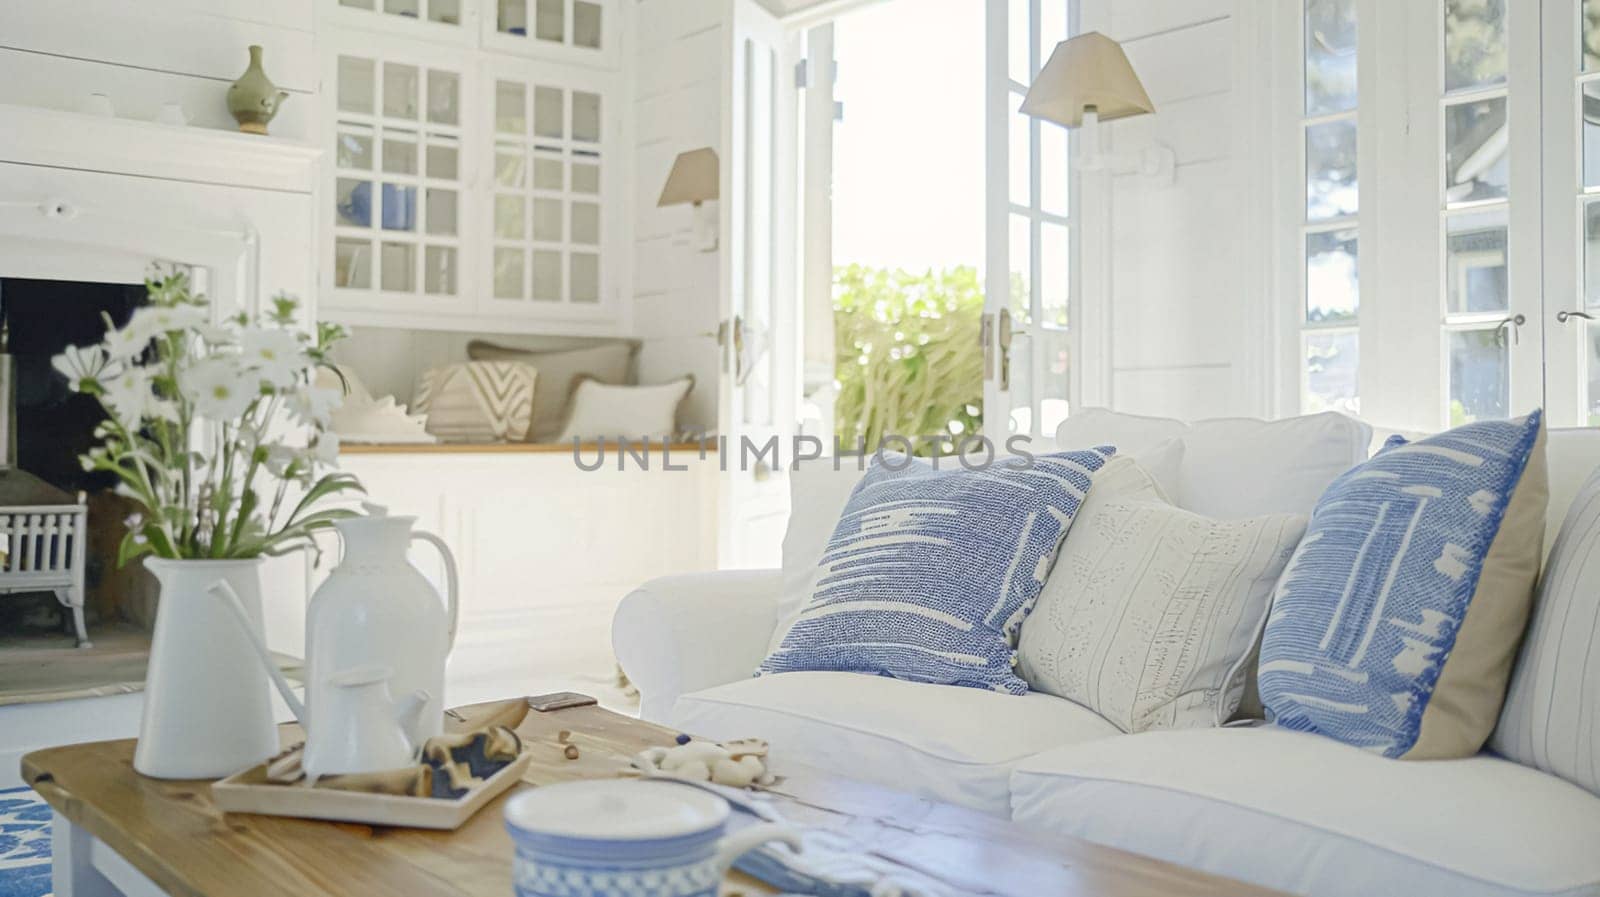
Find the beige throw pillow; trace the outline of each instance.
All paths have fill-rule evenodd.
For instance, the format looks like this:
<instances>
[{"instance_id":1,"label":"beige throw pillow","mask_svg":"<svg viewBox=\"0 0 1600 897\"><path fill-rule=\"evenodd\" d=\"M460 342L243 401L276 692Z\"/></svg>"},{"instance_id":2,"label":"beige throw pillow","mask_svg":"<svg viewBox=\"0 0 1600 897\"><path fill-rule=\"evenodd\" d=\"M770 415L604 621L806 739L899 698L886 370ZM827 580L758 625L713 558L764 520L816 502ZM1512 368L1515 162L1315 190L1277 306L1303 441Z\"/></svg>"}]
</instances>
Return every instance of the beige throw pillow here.
<instances>
[{"instance_id":1,"label":"beige throw pillow","mask_svg":"<svg viewBox=\"0 0 1600 897\"><path fill-rule=\"evenodd\" d=\"M507 440L518 441L526 439L538 375L532 367L514 362L472 361L426 370L418 379L412 411L427 415L425 430L445 441L485 442Z\"/></svg>"},{"instance_id":2,"label":"beige throw pillow","mask_svg":"<svg viewBox=\"0 0 1600 897\"><path fill-rule=\"evenodd\" d=\"M1151 477L1132 462L1117 468L1115 461L1097 476L1082 510L1071 527L1032 614L1021 629L1019 671L1032 688L1087 706L1126 732L1221 725L1238 706L1243 689L1242 667L1264 622L1274 584L1304 532L1306 518L1291 514L1218 521L1171 506Z\"/></svg>"},{"instance_id":3,"label":"beige throw pillow","mask_svg":"<svg viewBox=\"0 0 1600 897\"><path fill-rule=\"evenodd\" d=\"M539 375L534 390L532 416L526 439L533 442L549 442L557 440L569 415L568 402L580 377L587 377L601 384L623 385L629 383L629 373L636 345L622 341L578 349L550 351L538 351L502 346L475 339L467 347L469 357L476 360L521 362L537 369Z\"/></svg>"},{"instance_id":4,"label":"beige throw pillow","mask_svg":"<svg viewBox=\"0 0 1600 897\"><path fill-rule=\"evenodd\" d=\"M665 384L641 386L619 386L606 384L587 378L580 378L571 399L568 419L557 441L628 440L662 439L671 437L676 431L677 409L694 385L693 377L686 377Z\"/></svg>"}]
</instances>

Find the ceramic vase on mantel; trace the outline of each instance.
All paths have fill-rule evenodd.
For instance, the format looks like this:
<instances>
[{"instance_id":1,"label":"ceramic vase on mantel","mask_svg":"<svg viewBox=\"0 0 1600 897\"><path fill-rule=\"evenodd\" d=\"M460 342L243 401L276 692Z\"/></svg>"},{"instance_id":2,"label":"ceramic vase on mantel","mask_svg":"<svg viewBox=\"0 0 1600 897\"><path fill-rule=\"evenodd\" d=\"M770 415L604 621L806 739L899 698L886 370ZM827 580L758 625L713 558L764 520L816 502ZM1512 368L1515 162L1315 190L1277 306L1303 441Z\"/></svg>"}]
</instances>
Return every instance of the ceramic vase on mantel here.
<instances>
[{"instance_id":1,"label":"ceramic vase on mantel","mask_svg":"<svg viewBox=\"0 0 1600 897\"><path fill-rule=\"evenodd\" d=\"M277 752L279 744L272 713L269 676L257 661L249 634L241 630L233 611L207 590L217 579L225 580L237 594L258 636L262 632L261 559L229 560L178 560L146 558L144 564L160 583L160 596L144 692L143 715L133 768L145 776L167 779L219 778L260 763Z\"/></svg>"},{"instance_id":2,"label":"ceramic vase on mantel","mask_svg":"<svg viewBox=\"0 0 1600 897\"><path fill-rule=\"evenodd\" d=\"M243 132L261 135L267 135L267 125L277 113L283 101L290 97L287 92L279 90L266 75L262 65L262 46L252 45L248 48L250 61L246 70L227 92L227 101L229 110Z\"/></svg>"}]
</instances>

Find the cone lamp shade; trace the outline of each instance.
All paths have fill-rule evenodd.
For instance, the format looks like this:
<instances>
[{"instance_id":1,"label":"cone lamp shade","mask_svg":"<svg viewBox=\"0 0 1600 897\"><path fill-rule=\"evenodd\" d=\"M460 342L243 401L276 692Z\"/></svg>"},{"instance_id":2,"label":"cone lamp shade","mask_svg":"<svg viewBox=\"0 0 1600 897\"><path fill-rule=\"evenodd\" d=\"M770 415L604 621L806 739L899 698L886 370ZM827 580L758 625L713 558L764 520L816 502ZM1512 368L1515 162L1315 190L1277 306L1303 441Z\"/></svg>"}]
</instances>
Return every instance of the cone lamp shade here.
<instances>
[{"instance_id":1,"label":"cone lamp shade","mask_svg":"<svg viewBox=\"0 0 1600 897\"><path fill-rule=\"evenodd\" d=\"M1085 110L1095 112L1100 122L1155 112L1154 107L1119 43L1098 32L1088 32L1058 44L1030 87L1019 110L1023 114L1075 128L1083 124Z\"/></svg>"},{"instance_id":2,"label":"cone lamp shade","mask_svg":"<svg viewBox=\"0 0 1600 897\"><path fill-rule=\"evenodd\" d=\"M658 200L658 207L689 203L697 205L705 201L719 199L719 159L713 148L706 147L681 153L677 156Z\"/></svg>"}]
</instances>

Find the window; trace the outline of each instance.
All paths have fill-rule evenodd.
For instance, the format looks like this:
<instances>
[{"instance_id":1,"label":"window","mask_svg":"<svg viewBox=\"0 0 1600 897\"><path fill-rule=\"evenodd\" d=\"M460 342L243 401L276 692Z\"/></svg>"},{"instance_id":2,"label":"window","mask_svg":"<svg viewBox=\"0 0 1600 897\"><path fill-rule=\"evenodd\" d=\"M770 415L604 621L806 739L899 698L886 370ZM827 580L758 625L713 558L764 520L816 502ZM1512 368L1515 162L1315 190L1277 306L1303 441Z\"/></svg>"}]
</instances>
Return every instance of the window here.
<instances>
[{"instance_id":1,"label":"window","mask_svg":"<svg viewBox=\"0 0 1600 897\"><path fill-rule=\"evenodd\" d=\"M1517 325L1511 314L1509 267L1510 188L1509 79L1505 0L1441 0L1442 82L1440 105L1443 139L1441 174L1443 320L1446 346L1448 425L1511 416L1511 351Z\"/></svg>"},{"instance_id":2,"label":"window","mask_svg":"<svg viewBox=\"0 0 1600 897\"><path fill-rule=\"evenodd\" d=\"M1331 410L1359 414L1359 189L1357 169L1357 0L1304 0L1302 39L1302 106L1299 123L1304 191L1304 212L1299 249L1301 261L1301 410L1307 413Z\"/></svg>"},{"instance_id":3,"label":"window","mask_svg":"<svg viewBox=\"0 0 1600 897\"><path fill-rule=\"evenodd\" d=\"M1579 21L1577 65L1565 74L1576 75L1574 94L1581 160L1574 168L1580 213L1577 224L1581 278L1571 298L1556 300L1560 309L1553 313L1555 346L1562 347L1577 343L1578 374L1571 382L1579 393L1577 414L1557 422L1600 427L1600 0L1573 0ZM1552 396L1552 404L1563 397Z\"/></svg>"},{"instance_id":4,"label":"window","mask_svg":"<svg viewBox=\"0 0 1600 897\"><path fill-rule=\"evenodd\" d=\"M989 265L1007 273L1003 293L990 296L990 305L1000 314L1001 339L1010 330L1009 370L1002 372L1002 390L1009 399L1009 416L986 415L986 421L1006 420L1009 433L1050 436L1068 413L1075 346L1070 326L1075 245L1072 232L1073 188L1069 132L1059 125L1034 119L1017 111L1032 81L1057 45L1073 34L1071 4L1066 0L1008 0L1005 12L1006 55L1004 92L1006 183L989 182L990 202L1004 201L1006 226L1003 234L990 233ZM988 279L991 295L996 291L996 278Z\"/></svg>"},{"instance_id":5,"label":"window","mask_svg":"<svg viewBox=\"0 0 1600 897\"><path fill-rule=\"evenodd\" d=\"M1279 93L1281 158L1289 158L1291 139L1299 145L1299 166L1281 166L1279 282L1298 287L1282 308L1280 413L1342 410L1387 427L1430 431L1474 420L1509 417L1545 403L1546 360L1540 330L1544 271L1560 267L1544 259L1543 210L1534 190L1550 140L1541 120L1540 4L1487 0L1424 0L1412 4L1370 0L1303 0L1296 27L1299 53L1281 56L1282 78L1295 78L1301 90Z\"/></svg>"}]
</instances>

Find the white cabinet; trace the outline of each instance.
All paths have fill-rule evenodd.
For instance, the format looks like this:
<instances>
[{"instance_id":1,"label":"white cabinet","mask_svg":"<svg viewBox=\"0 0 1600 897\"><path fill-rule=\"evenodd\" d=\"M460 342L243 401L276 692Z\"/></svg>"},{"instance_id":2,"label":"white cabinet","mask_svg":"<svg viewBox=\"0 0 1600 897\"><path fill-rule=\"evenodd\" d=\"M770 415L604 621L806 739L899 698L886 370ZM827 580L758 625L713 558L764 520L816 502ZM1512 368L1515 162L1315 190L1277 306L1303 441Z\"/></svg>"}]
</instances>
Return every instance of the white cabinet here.
<instances>
[{"instance_id":1,"label":"white cabinet","mask_svg":"<svg viewBox=\"0 0 1600 897\"><path fill-rule=\"evenodd\" d=\"M418 516L417 527L435 532L452 547L460 569L461 605L457 642L449 663L447 702L533 693L607 682L614 674L609 632L614 609L623 596L650 578L716 568L717 455L700 458L692 448L673 449L667 470L657 445L651 448L651 468L643 471L632 459L619 471L613 445L599 470L580 470L569 448L550 452L516 446L436 447L409 451L351 448L341 458L341 467L361 479L369 500L386 506L392 513ZM411 560L437 584L443 580L434 550L418 545ZM592 465L595 450L585 449L583 460Z\"/></svg>"},{"instance_id":2,"label":"white cabinet","mask_svg":"<svg viewBox=\"0 0 1600 897\"><path fill-rule=\"evenodd\" d=\"M588 0L529 0L519 15L534 23L532 36L508 30L508 4L481 0L327 0L322 32L324 139L331 149L323 187L322 314L347 324L472 331L617 334L626 328L623 202L618 151L626 112L621 75L613 69L620 7Z\"/></svg>"}]
</instances>

